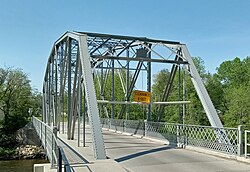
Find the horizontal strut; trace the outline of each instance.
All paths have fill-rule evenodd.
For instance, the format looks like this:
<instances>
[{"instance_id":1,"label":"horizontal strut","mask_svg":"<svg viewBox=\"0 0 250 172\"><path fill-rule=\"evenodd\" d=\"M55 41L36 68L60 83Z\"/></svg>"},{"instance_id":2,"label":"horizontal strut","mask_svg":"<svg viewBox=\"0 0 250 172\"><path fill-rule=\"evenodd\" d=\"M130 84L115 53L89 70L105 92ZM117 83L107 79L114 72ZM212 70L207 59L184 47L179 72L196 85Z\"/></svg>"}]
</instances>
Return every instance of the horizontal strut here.
<instances>
[{"instance_id":1,"label":"horizontal strut","mask_svg":"<svg viewBox=\"0 0 250 172\"><path fill-rule=\"evenodd\" d=\"M163 102L153 102L149 103L143 102L137 102L121 101L115 101L101 100L97 100L98 103L107 104L137 104L142 105L147 104L145 105L151 104L160 105L164 104L162 105L171 105L184 104L188 104L192 102L190 101L179 101Z\"/></svg>"},{"instance_id":2,"label":"horizontal strut","mask_svg":"<svg viewBox=\"0 0 250 172\"><path fill-rule=\"evenodd\" d=\"M133 58L129 57L125 57L109 56L105 56L95 55L90 56L93 58L102 59L106 59L119 60L134 61L138 61L153 62L164 63L179 64L188 64L188 62L186 61L178 61L174 60L162 59L153 59L138 57Z\"/></svg>"}]
</instances>

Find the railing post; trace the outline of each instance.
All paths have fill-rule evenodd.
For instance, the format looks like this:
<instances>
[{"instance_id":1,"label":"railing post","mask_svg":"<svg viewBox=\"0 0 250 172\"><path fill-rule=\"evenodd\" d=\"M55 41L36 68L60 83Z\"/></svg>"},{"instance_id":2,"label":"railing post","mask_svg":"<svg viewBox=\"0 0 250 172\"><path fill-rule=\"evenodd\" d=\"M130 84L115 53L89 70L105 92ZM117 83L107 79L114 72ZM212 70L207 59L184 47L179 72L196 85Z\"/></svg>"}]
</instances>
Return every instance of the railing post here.
<instances>
[{"instance_id":1,"label":"railing post","mask_svg":"<svg viewBox=\"0 0 250 172\"><path fill-rule=\"evenodd\" d=\"M45 137L44 142L44 146L47 153L48 153L47 148L47 128L45 124L44 126L44 133Z\"/></svg>"},{"instance_id":2,"label":"railing post","mask_svg":"<svg viewBox=\"0 0 250 172\"><path fill-rule=\"evenodd\" d=\"M56 138L54 139L57 139L57 127L53 127L53 133Z\"/></svg>"},{"instance_id":3,"label":"railing post","mask_svg":"<svg viewBox=\"0 0 250 172\"><path fill-rule=\"evenodd\" d=\"M146 137L147 136L148 122L147 120L144 120L144 136Z\"/></svg>"},{"instance_id":4,"label":"railing post","mask_svg":"<svg viewBox=\"0 0 250 172\"><path fill-rule=\"evenodd\" d=\"M124 132L124 120L122 120L122 132Z\"/></svg>"},{"instance_id":5,"label":"railing post","mask_svg":"<svg viewBox=\"0 0 250 172\"><path fill-rule=\"evenodd\" d=\"M243 154L243 150L242 137L242 125L239 125L238 128L238 156L241 156Z\"/></svg>"},{"instance_id":6,"label":"railing post","mask_svg":"<svg viewBox=\"0 0 250 172\"><path fill-rule=\"evenodd\" d=\"M126 132L126 120L125 119L123 124L124 126L124 132Z\"/></svg>"},{"instance_id":7,"label":"railing post","mask_svg":"<svg viewBox=\"0 0 250 172\"><path fill-rule=\"evenodd\" d=\"M245 130L245 158L247 158L247 153L248 155L247 148L248 148L247 137L248 131Z\"/></svg>"},{"instance_id":8,"label":"railing post","mask_svg":"<svg viewBox=\"0 0 250 172\"><path fill-rule=\"evenodd\" d=\"M108 121L107 125L108 123L108 129L110 129L110 121L108 117L107 119Z\"/></svg>"},{"instance_id":9,"label":"railing post","mask_svg":"<svg viewBox=\"0 0 250 172\"><path fill-rule=\"evenodd\" d=\"M51 138L52 142L52 153L51 151L52 157L52 166L54 166L55 162L53 162L57 160L55 159L54 158L54 154L56 151L56 146L55 142L56 144L57 134L57 127L53 127L52 140Z\"/></svg>"},{"instance_id":10,"label":"railing post","mask_svg":"<svg viewBox=\"0 0 250 172\"><path fill-rule=\"evenodd\" d=\"M42 123L40 123L41 125L41 127L40 136L42 142Z\"/></svg>"},{"instance_id":11,"label":"railing post","mask_svg":"<svg viewBox=\"0 0 250 172\"><path fill-rule=\"evenodd\" d=\"M184 132L183 130L184 133L184 146L187 146L188 144L188 128L184 123L183 128Z\"/></svg>"},{"instance_id":12,"label":"railing post","mask_svg":"<svg viewBox=\"0 0 250 172\"><path fill-rule=\"evenodd\" d=\"M109 118L108 121L109 129L111 129L111 122Z\"/></svg>"},{"instance_id":13,"label":"railing post","mask_svg":"<svg viewBox=\"0 0 250 172\"><path fill-rule=\"evenodd\" d=\"M58 167L57 171L60 172L62 172L62 156L60 148L58 148Z\"/></svg>"},{"instance_id":14,"label":"railing post","mask_svg":"<svg viewBox=\"0 0 250 172\"><path fill-rule=\"evenodd\" d=\"M177 127L177 132L176 130L177 138L177 147L181 147L180 138L180 124L178 122Z\"/></svg>"}]
</instances>

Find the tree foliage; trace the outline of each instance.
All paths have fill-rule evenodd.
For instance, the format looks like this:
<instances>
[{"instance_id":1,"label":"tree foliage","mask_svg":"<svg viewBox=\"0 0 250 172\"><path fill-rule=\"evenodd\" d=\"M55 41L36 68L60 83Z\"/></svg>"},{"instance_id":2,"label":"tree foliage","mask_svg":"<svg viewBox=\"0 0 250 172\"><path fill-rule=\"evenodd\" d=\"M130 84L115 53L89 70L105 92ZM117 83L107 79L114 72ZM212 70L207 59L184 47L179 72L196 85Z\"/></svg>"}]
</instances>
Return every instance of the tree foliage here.
<instances>
[{"instance_id":1,"label":"tree foliage","mask_svg":"<svg viewBox=\"0 0 250 172\"><path fill-rule=\"evenodd\" d=\"M0 132L1 136L0 143L0 147L12 147L15 143L15 139L14 135L17 130L25 125L29 121L30 115L28 112L30 108L34 108L36 113L40 113L38 109L39 109L41 105L41 99L37 90L34 94L30 85L30 81L25 73L21 69L5 68L0 68L0 112L3 116L3 118L0 122L1 126Z\"/></svg>"},{"instance_id":2,"label":"tree foliage","mask_svg":"<svg viewBox=\"0 0 250 172\"><path fill-rule=\"evenodd\" d=\"M246 58L242 60L237 57L232 60L222 62L218 68L216 73L212 74L206 71L203 60L198 57L192 58L201 77L213 103L221 119L225 126L232 127L237 127L237 125L242 125L246 126L250 129L250 99L249 95L250 91L250 57L246 57ZM187 105L187 108L185 121L186 123L204 125L209 125L209 123L199 99L191 81L190 77L186 77L185 83L186 85L186 100L190 100L191 104ZM157 73L154 77L153 94L153 101L158 100L162 95L162 91L165 84L166 86L167 79L169 76L169 71L165 69ZM166 106L164 113L164 121L171 122L177 122L178 116L178 108L174 107ZM171 94L170 95L169 100L173 99L178 100L178 90L176 86L178 83L178 74L176 74ZM183 68L180 73L181 73L181 81L183 77Z\"/></svg>"},{"instance_id":3,"label":"tree foliage","mask_svg":"<svg viewBox=\"0 0 250 172\"><path fill-rule=\"evenodd\" d=\"M250 72L250 57L246 57L246 58L242 60L237 57L230 61L226 61L221 64L217 70L218 76L219 79L224 92L225 108L223 112L223 119L226 126L236 127L238 125L244 125L250 128L250 99L249 95L250 87L250 80L249 76Z\"/></svg>"},{"instance_id":4,"label":"tree foliage","mask_svg":"<svg viewBox=\"0 0 250 172\"><path fill-rule=\"evenodd\" d=\"M21 127L27 122L28 116L28 110L31 106L31 98L32 94L31 91L30 82L28 79L27 75L24 73L19 69L14 69L8 68L6 69L1 69L0 72L1 79L0 92L0 109L4 115L4 120L2 124L4 129L6 133L11 133L15 131Z\"/></svg>"},{"instance_id":5,"label":"tree foliage","mask_svg":"<svg viewBox=\"0 0 250 172\"><path fill-rule=\"evenodd\" d=\"M180 68L176 73L174 80L169 97L167 101L174 101L183 100L183 80L185 80L185 100L190 100L192 103L187 106L186 105L185 123L200 124L205 124L203 125L209 124L205 114L194 87L190 78L188 75L183 73L184 69ZM152 87L152 95L153 101L161 101L162 99L164 89L167 84L170 73L167 69L163 69L158 73L154 76L154 83ZM182 106L174 105L166 105L164 109L164 113L161 121L172 122L182 122L183 113L182 110ZM206 72L203 60L199 57L194 57L193 59L197 69L200 75L204 81L207 81L208 76L209 76ZM154 107L154 110L157 111L157 107ZM154 115L154 121L156 118Z\"/></svg>"}]
</instances>

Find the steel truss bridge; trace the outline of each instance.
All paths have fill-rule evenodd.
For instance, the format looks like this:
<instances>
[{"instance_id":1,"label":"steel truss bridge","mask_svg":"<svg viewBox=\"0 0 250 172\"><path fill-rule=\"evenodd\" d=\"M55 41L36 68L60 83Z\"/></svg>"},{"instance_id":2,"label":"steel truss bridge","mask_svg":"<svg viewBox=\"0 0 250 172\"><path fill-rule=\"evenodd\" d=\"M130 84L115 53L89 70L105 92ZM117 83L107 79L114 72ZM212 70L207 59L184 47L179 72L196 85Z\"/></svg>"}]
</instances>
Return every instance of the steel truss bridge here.
<instances>
[{"instance_id":1,"label":"steel truss bridge","mask_svg":"<svg viewBox=\"0 0 250 172\"><path fill-rule=\"evenodd\" d=\"M78 133L85 132L85 119L88 119L93 145L93 153L96 159L105 159L107 158L102 131L102 127L110 128L115 126L115 130L132 128L145 133L141 135L158 136L170 131L178 137L178 143L186 144L184 137L188 131L190 137L196 135L200 130L180 124L166 128L164 124L160 122L163 112L165 106L169 104L181 105L185 113L185 104L190 102L185 97L183 92L183 98L172 102L169 99L175 76L183 67L185 73L190 77L196 91L203 106L205 112L213 129L203 133L210 133L212 143L217 142L220 146L213 146L238 155L238 148L239 142L237 129L232 133L228 130L224 128L221 122L190 55L186 45L179 42L153 39L138 37L105 34L82 32L65 32L54 44L48 60L43 85L43 114L42 118L43 124L55 128L62 133L67 133L67 140L74 140L77 127ZM140 81L145 80L146 86L145 91L151 92L153 70L158 68L159 64L163 66L170 66L170 74L162 91L163 95L160 100L147 103L139 103L132 100L132 94ZM147 107L145 121L132 125L133 122L129 121L130 104L139 104ZM119 76L119 80L124 97L120 100L116 99L117 86L115 84L115 76ZM152 121L151 110L152 105L157 105L157 121ZM119 112L115 114L115 104L120 104ZM79 147L81 139L79 133L77 137ZM111 85L111 90L108 92L107 84ZM42 138L42 127L38 129ZM84 133L82 139L84 147L85 142ZM82 132L81 129L80 125L83 125ZM222 149L222 145L227 145ZM143 74L147 75L143 78Z\"/></svg>"}]
</instances>

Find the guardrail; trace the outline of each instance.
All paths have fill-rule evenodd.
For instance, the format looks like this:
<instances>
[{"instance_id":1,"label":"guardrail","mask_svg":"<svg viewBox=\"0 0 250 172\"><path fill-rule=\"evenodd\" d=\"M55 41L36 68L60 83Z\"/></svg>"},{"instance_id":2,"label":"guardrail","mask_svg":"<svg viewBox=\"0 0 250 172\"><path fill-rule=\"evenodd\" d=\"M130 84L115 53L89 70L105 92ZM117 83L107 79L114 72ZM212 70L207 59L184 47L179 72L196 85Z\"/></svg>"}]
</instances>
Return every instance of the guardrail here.
<instances>
[{"instance_id":1,"label":"guardrail","mask_svg":"<svg viewBox=\"0 0 250 172\"><path fill-rule=\"evenodd\" d=\"M53 128L43 122L37 118L33 116L32 118L32 122L35 129L41 141L43 146L46 151L46 154L51 164L51 167L56 168L57 166L58 172L62 172L62 167L64 164L64 172L71 172L70 164L69 163L62 148L59 145L57 141L57 128Z\"/></svg>"},{"instance_id":2,"label":"guardrail","mask_svg":"<svg viewBox=\"0 0 250 172\"><path fill-rule=\"evenodd\" d=\"M250 152L248 152L248 147L250 147L250 143L248 141L248 135L250 132L249 130L245 130L245 158L248 158L250 156Z\"/></svg>"},{"instance_id":3,"label":"guardrail","mask_svg":"<svg viewBox=\"0 0 250 172\"><path fill-rule=\"evenodd\" d=\"M62 166L64 162L64 172L71 172L70 164L69 163L62 148L60 147L58 147L58 154L59 152L58 157L58 172L62 172Z\"/></svg>"},{"instance_id":4,"label":"guardrail","mask_svg":"<svg viewBox=\"0 0 250 172\"><path fill-rule=\"evenodd\" d=\"M127 132L127 133L136 134L153 138L168 140L170 144L177 144L180 146L184 145L189 145L193 146L206 148L211 150L228 154L233 155L240 155L242 147L241 138L241 127L237 128L219 128L207 126L191 125L185 125L172 123L154 122L149 122L141 120L135 121L137 120L130 120L112 119L102 118L101 123L103 128L112 129L116 131ZM221 142L221 138L218 137L218 133L226 134L228 138L228 142Z\"/></svg>"}]
</instances>

